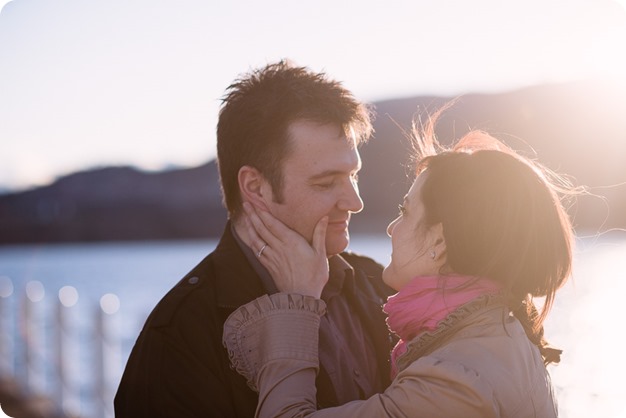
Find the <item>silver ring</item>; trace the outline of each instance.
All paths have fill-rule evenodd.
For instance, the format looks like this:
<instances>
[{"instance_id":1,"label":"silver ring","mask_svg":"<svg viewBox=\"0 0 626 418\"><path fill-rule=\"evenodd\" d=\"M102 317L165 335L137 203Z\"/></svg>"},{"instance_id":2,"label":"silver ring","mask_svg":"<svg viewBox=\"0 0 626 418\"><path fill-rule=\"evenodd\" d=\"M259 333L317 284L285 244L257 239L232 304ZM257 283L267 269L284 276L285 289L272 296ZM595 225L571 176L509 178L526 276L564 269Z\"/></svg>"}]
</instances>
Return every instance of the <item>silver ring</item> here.
<instances>
[{"instance_id":1,"label":"silver ring","mask_svg":"<svg viewBox=\"0 0 626 418\"><path fill-rule=\"evenodd\" d=\"M264 244L261 248L257 253L257 258L260 258L261 257L264 250L267 246L267 244Z\"/></svg>"}]
</instances>

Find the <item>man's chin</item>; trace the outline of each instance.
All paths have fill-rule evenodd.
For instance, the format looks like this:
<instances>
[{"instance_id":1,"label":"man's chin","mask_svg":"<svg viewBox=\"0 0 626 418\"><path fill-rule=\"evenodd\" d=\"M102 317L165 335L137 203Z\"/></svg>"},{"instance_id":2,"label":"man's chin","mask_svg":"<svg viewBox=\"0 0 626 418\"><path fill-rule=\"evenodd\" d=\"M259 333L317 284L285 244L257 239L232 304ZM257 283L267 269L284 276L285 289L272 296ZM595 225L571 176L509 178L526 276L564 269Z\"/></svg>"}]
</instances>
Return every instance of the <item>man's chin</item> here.
<instances>
[{"instance_id":1,"label":"man's chin","mask_svg":"<svg viewBox=\"0 0 626 418\"><path fill-rule=\"evenodd\" d=\"M339 254L347 249L349 244L349 235L346 230L344 234L333 236L331 237L327 235L326 244L326 252L329 257L335 255Z\"/></svg>"}]
</instances>

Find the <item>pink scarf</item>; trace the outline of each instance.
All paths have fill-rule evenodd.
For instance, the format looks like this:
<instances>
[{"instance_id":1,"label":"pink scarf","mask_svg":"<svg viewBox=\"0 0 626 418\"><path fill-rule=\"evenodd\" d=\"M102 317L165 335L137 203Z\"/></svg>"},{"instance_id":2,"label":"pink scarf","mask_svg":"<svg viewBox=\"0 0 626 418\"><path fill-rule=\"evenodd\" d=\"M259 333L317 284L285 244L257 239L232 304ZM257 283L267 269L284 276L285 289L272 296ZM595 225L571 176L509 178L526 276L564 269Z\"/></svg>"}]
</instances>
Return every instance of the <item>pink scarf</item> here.
<instances>
[{"instance_id":1,"label":"pink scarf","mask_svg":"<svg viewBox=\"0 0 626 418\"><path fill-rule=\"evenodd\" d=\"M392 380L398 372L396 364L397 358L406 352L406 342L411 340L423 332L435 330L438 324L459 307L484 294L497 294L502 287L489 279L466 276L420 276L414 278L408 283L396 294L390 297L382 309L388 314L387 323L389 329L401 338L393 350L391 356Z\"/></svg>"}]
</instances>

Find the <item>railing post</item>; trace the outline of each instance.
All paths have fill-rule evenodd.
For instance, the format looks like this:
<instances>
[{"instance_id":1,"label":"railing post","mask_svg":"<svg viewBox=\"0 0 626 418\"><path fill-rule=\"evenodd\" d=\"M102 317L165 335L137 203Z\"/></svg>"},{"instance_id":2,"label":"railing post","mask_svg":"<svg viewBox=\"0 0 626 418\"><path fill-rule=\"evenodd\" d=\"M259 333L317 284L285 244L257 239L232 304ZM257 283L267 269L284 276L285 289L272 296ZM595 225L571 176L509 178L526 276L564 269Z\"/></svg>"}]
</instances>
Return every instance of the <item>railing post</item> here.
<instances>
[{"instance_id":1,"label":"railing post","mask_svg":"<svg viewBox=\"0 0 626 418\"><path fill-rule=\"evenodd\" d=\"M65 353L65 315L63 303L56 303L55 308L56 306L54 342L55 370L57 380L57 384L55 386L55 396L58 402L63 405L66 398L66 378L65 361L64 357Z\"/></svg>"},{"instance_id":2,"label":"railing post","mask_svg":"<svg viewBox=\"0 0 626 418\"><path fill-rule=\"evenodd\" d=\"M104 385L105 377L104 352L103 347L104 320L102 310L97 305L95 315L95 337L93 341L94 345L94 363L95 367L94 394L94 398L96 401L95 413L94 418L104 418L106 415L105 410L106 406L104 402L105 383Z\"/></svg>"},{"instance_id":3,"label":"railing post","mask_svg":"<svg viewBox=\"0 0 626 418\"><path fill-rule=\"evenodd\" d=\"M67 319L67 310L75 305L78 300L78 294L75 288L71 286L64 286L59 291L58 296L59 300L56 304L56 317L54 346L55 372L57 381L55 383L55 394L57 403L65 413L71 416L77 414L80 408L75 403L72 397L72 385L67 373L67 364L66 360L68 349L67 343L70 332Z\"/></svg>"},{"instance_id":4,"label":"railing post","mask_svg":"<svg viewBox=\"0 0 626 418\"><path fill-rule=\"evenodd\" d=\"M119 310L119 300L117 296L113 294L105 294L100 300L100 305L96 311L96 338L94 338L96 358L96 381L95 393L98 399L96 410L98 414L98 418L114 418L113 404L114 392L112 379L116 374L119 363L120 351L119 340L111 330L109 326L110 324L111 316Z\"/></svg>"},{"instance_id":5,"label":"railing post","mask_svg":"<svg viewBox=\"0 0 626 418\"><path fill-rule=\"evenodd\" d=\"M11 296L14 296L14 287L10 278L5 276L0 276L0 376L7 378L15 374L14 363L15 359L14 354L14 347L12 335L16 317L10 305L11 300Z\"/></svg>"},{"instance_id":6,"label":"railing post","mask_svg":"<svg viewBox=\"0 0 626 418\"><path fill-rule=\"evenodd\" d=\"M26 290L22 299L22 317L20 323L20 332L22 339L23 346L21 352L21 371L18 379L22 384L27 392L32 394L37 392L37 373L37 353L39 342L39 336L35 327L34 313L35 303L43 299L44 293L43 285L37 281L26 282Z\"/></svg>"},{"instance_id":7,"label":"railing post","mask_svg":"<svg viewBox=\"0 0 626 418\"><path fill-rule=\"evenodd\" d=\"M45 297L45 291L41 282L37 281L32 281L27 283L22 306L22 316L20 329L23 343L21 367L22 365L22 370L19 380L27 391L29 393L38 393L41 385L37 353L41 346L37 325L34 313L35 303L40 302Z\"/></svg>"}]
</instances>

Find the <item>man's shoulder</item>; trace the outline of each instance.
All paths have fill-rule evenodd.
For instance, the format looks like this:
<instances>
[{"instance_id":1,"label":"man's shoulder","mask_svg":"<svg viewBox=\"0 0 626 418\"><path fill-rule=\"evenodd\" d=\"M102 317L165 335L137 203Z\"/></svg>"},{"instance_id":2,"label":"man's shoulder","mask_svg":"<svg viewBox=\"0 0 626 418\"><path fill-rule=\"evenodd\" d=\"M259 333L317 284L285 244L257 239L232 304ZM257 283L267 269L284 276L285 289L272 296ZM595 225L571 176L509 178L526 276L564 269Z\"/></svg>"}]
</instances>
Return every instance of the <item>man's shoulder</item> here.
<instances>
[{"instance_id":1,"label":"man's shoulder","mask_svg":"<svg viewBox=\"0 0 626 418\"><path fill-rule=\"evenodd\" d=\"M260 281L234 241L222 238L218 246L193 268L175 285L163 297L151 313L149 319L150 327L172 326L179 327L192 326L201 318L214 318L217 325L221 326L220 322L225 313L254 299L265 292Z\"/></svg>"},{"instance_id":2,"label":"man's shoulder","mask_svg":"<svg viewBox=\"0 0 626 418\"><path fill-rule=\"evenodd\" d=\"M348 251L340 254L342 258L352 266L355 272L356 286L361 292L372 293L383 299L395 293L395 291L385 284L382 279L382 274L384 267L373 259L354 252Z\"/></svg>"},{"instance_id":3,"label":"man's shoulder","mask_svg":"<svg viewBox=\"0 0 626 418\"><path fill-rule=\"evenodd\" d=\"M212 253L206 257L173 286L161 299L154 308L148 320L151 327L158 327L167 326L178 317L185 317L180 320L187 321L186 317L198 317L199 310L205 310L214 305L210 301L212 292L214 294L212 283L214 278L213 270Z\"/></svg>"},{"instance_id":4,"label":"man's shoulder","mask_svg":"<svg viewBox=\"0 0 626 418\"><path fill-rule=\"evenodd\" d=\"M350 251L345 251L339 255L345 260L356 270L356 269L364 271L368 276L380 277L381 274L384 267L373 259L364 255Z\"/></svg>"}]
</instances>

